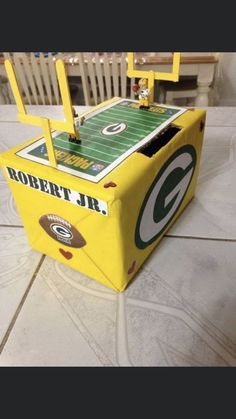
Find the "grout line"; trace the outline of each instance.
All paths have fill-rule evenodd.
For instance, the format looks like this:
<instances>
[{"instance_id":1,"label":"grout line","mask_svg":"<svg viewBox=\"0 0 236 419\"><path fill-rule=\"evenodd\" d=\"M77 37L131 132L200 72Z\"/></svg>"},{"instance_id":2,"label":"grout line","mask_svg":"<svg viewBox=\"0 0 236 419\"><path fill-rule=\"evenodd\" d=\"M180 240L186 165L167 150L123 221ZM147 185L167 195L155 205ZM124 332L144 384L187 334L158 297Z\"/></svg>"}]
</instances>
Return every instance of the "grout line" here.
<instances>
[{"instance_id":1,"label":"grout line","mask_svg":"<svg viewBox=\"0 0 236 419\"><path fill-rule=\"evenodd\" d=\"M9 225L5 224L7 225L3 224L0 224L0 228L5 227L10 228L8 227L17 228L24 228L24 226L22 225Z\"/></svg>"},{"instance_id":2,"label":"grout line","mask_svg":"<svg viewBox=\"0 0 236 419\"><path fill-rule=\"evenodd\" d=\"M169 238L191 239L202 240L213 241L230 242L236 242L236 239L217 238L211 237L213 238L207 237L189 236L185 236L175 235L167 234L163 236Z\"/></svg>"},{"instance_id":3,"label":"grout line","mask_svg":"<svg viewBox=\"0 0 236 419\"><path fill-rule=\"evenodd\" d=\"M225 128L225 127L236 128L236 125L207 125L207 123L205 127L207 127L205 128L210 127Z\"/></svg>"},{"instance_id":4,"label":"grout line","mask_svg":"<svg viewBox=\"0 0 236 419\"><path fill-rule=\"evenodd\" d=\"M7 342L11 332L14 326L22 308L25 301L33 284L38 273L46 256L47 255L42 255L42 256L33 274L29 284L26 289L24 294L18 306L12 319L4 336L0 345L0 356Z\"/></svg>"}]
</instances>

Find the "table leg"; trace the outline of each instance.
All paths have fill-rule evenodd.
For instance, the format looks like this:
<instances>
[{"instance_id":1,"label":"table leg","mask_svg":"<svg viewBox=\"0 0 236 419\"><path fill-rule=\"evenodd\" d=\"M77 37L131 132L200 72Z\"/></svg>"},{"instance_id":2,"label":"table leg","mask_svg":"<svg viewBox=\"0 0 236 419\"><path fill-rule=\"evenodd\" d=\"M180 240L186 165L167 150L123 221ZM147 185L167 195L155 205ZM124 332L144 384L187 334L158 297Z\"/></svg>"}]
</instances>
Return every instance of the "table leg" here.
<instances>
[{"instance_id":1,"label":"table leg","mask_svg":"<svg viewBox=\"0 0 236 419\"><path fill-rule=\"evenodd\" d=\"M213 64L200 64L199 66L199 70L197 79L197 83L198 87L197 96L195 102L195 106L208 106L209 100L209 98L210 86L213 80L214 74L215 65Z\"/></svg>"},{"instance_id":2,"label":"table leg","mask_svg":"<svg viewBox=\"0 0 236 419\"><path fill-rule=\"evenodd\" d=\"M204 106L202 107L208 106L208 103L209 99L208 94L210 90L210 88L208 84L199 84L198 82L198 88L197 95L195 101L195 106L199 107Z\"/></svg>"},{"instance_id":3,"label":"table leg","mask_svg":"<svg viewBox=\"0 0 236 419\"><path fill-rule=\"evenodd\" d=\"M0 87L0 104L5 104L6 103L5 101L4 94L3 96L1 85Z\"/></svg>"}]
</instances>

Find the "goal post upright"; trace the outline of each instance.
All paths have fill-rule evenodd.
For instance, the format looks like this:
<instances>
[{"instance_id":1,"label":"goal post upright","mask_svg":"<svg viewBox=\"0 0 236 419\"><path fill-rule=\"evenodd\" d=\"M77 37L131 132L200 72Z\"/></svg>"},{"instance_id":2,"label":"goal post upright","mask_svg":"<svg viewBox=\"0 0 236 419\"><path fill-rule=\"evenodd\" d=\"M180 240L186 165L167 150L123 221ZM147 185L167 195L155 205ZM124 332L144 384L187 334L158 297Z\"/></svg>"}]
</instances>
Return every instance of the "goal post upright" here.
<instances>
[{"instance_id":1,"label":"goal post upright","mask_svg":"<svg viewBox=\"0 0 236 419\"><path fill-rule=\"evenodd\" d=\"M144 78L148 79L148 87L150 91L150 103L153 103L154 97L154 86L155 80L163 80L177 82L179 79L180 57L180 52L174 52L173 55L172 72L165 72L142 70L135 69L134 52L127 52L128 59L128 63L127 76L130 78Z\"/></svg>"},{"instance_id":2,"label":"goal post upright","mask_svg":"<svg viewBox=\"0 0 236 419\"><path fill-rule=\"evenodd\" d=\"M65 66L63 60L59 59L56 62L56 72L60 90L62 101L65 119L64 121L51 119L46 117L37 116L28 114L23 99L16 76L14 68L10 60L6 59L5 62L5 67L15 100L18 111L18 117L21 122L32 125L41 127L44 134L48 155L50 165L55 168L57 167L56 157L52 139L52 131L57 130L66 132L70 134L75 134L74 122L70 92L69 91L68 81L66 75Z\"/></svg>"}]
</instances>

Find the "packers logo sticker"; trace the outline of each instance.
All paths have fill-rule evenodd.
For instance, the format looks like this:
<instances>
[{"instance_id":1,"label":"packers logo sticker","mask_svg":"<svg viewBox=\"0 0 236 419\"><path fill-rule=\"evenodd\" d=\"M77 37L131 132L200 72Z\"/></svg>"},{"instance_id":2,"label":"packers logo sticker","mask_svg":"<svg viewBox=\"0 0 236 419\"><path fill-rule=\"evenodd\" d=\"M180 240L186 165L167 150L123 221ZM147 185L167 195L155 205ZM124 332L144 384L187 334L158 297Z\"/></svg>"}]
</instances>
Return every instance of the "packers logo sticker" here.
<instances>
[{"instance_id":1,"label":"packers logo sticker","mask_svg":"<svg viewBox=\"0 0 236 419\"><path fill-rule=\"evenodd\" d=\"M115 135L120 133L126 129L127 127L128 126L124 123L122 122L118 123L111 124L102 129L102 134L107 135Z\"/></svg>"},{"instance_id":2,"label":"packers logo sticker","mask_svg":"<svg viewBox=\"0 0 236 419\"><path fill-rule=\"evenodd\" d=\"M146 195L139 214L135 234L135 243L138 248L143 249L155 241L163 232L172 220L179 208L188 190L195 170L197 157L195 149L192 145L185 145L180 148L166 161L154 180Z\"/></svg>"},{"instance_id":3,"label":"packers logo sticker","mask_svg":"<svg viewBox=\"0 0 236 419\"><path fill-rule=\"evenodd\" d=\"M86 245L86 242L79 231L68 221L57 215L53 214L45 214L40 217L39 223L46 233L53 239L70 247L80 248Z\"/></svg>"}]
</instances>

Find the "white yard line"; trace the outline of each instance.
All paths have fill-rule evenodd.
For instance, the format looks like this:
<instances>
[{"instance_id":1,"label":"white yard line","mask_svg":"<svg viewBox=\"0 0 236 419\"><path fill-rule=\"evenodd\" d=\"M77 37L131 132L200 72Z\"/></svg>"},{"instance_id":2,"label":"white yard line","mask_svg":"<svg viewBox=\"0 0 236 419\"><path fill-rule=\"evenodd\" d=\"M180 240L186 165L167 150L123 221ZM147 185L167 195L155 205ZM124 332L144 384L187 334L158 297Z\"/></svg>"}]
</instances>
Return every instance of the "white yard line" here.
<instances>
[{"instance_id":1,"label":"white yard line","mask_svg":"<svg viewBox=\"0 0 236 419\"><path fill-rule=\"evenodd\" d=\"M111 162L104 160L103 160L100 158L95 157L84 153L82 154L83 153L79 153L75 151L72 152L74 153L81 156L81 157L85 156L90 158L94 160L94 159L97 160L102 161L106 163L111 164ZM58 146L56 147L64 150L68 152L68 149L65 148L61 146L56 145Z\"/></svg>"},{"instance_id":2,"label":"white yard line","mask_svg":"<svg viewBox=\"0 0 236 419\"><path fill-rule=\"evenodd\" d=\"M82 147L89 149L96 152L104 154L108 156L111 156L115 158L119 157L118 155L110 154L112 153L109 154L93 148L83 145L82 146ZM59 141L61 141L66 143L68 142L62 139L58 138L56 139ZM66 150L69 151L73 151L73 153L76 151L72 150ZM82 154L83 154L83 152L79 153Z\"/></svg>"},{"instance_id":3,"label":"white yard line","mask_svg":"<svg viewBox=\"0 0 236 419\"><path fill-rule=\"evenodd\" d=\"M78 155L82 158L85 157L106 163L108 166L104 168L101 172L95 175L88 174L63 165L59 163L57 167L61 171L72 174L80 178L88 180L97 183L102 179L122 162L134 152L144 145L170 123L186 111L186 109L173 106L169 107L162 104L160 107L170 109L177 109L178 111L175 115L171 116L157 128L150 133L145 134L138 134L127 132L133 130L145 133L147 132L143 129L133 128L130 125L130 130L124 131L123 136L119 133L119 139L123 139L127 141L133 141L126 137L127 135L132 137L139 137L135 143L125 152L115 160L112 162L102 159L93 157L88 154L81 153L74 151L74 155ZM42 136L40 139L23 148L16 152L17 155L30 160L50 167L50 162L42 157L35 156L30 154L35 148L45 144L45 140ZM87 122L96 115L98 115L102 112L113 107L118 104L122 103L123 101L131 103L137 103L139 102L129 99L119 99L91 112L86 118ZM54 139L58 134L63 134L59 131L54 131L52 135ZM68 152L68 148L57 146L58 148ZM106 119L109 119L108 124L111 124L110 117ZM100 117L99 123L102 121L103 117ZM103 153L96 150L96 154ZM104 137L97 136L99 139ZM135 114L139 111L135 110ZM147 116L152 117L152 114Z\"/></svg>"},{"instance_id":4,"label":"white yard line","mask_svg":"<svg viewBox=\"0 0 236 419\"><path fill-rule=\"evenodd\" d=\"M142 132L147 135L151 131L148 131L144 129L134 127L130 125L130 127L132 130L136 130ZM106 116L105 118L108 119L108 120L108 121L104 120L104 122L111 123L111 122L115 123L118 121L114 121L114 119L108 116ZM124 121L128 123L130 124L130 121L128 120L125 121L126 120L122 117ZM142 126L142 124L137 124L136 122L133 124ZM103 118L105 117L101 115L98 117ZM95 116L94 120L96 118ZM109 118L110 120L109 122L109 120ZM123 122L122 120L121 122ZM116 118L117 120L117 117Z\"/></svg>"},{"instance_id":5,"label":"white yard line","mask_svg":"<svg viewBox=\"0 0 236 419\"><path fill-rule=\"evenodd\" d=\"M124 140L130 141L130 142L131 143L126 145L129 146L133 144L131 141L135 141L136 140L128 140L128 138L122 136L122 134L119 134L119 139L120 137L126 139ZM94 135L94 137L99 138L104 140L105 138L105 136L99 136ZM117 141L113 140L109 138L108 140L107 138L107 141L111 141L116 143L117 145ZM89 130L93 130L92 131L96 132L98 131L92 128L86 128ZM134 134L132 134L137 136L141 139L142 137L140 138L140 135Z\"/></svg>"},{"instance_id":6,"label":"white yard line","mask_svg":"<svg viewBox=\"0 0 236 419\"><path fill-rule=\"evenodd\" d=\"M98 144L103 147L103 146L108 148L116 150L121 152L125 152L127 150L123 149L119 149L115 147L109 146L111 145L102 144L94 140L94 138L99 138L101 137L93 136L91 140L86 139L82 139L83 143L85 141L87 141Z\"/></svg>"},{"instance_id":7,"label":"white yard line","mask_svg":"<svg viewBox=\"0 0 236 419\"><path fill-rule=\"evenodd\" d=\"M136 118L135 116L131 115L127 115L127 113L123 111L117 110L112 110L112 112L108 110L107 110L105 115L104 115L106 118L107 113L110 112L109 115L111 114L111 113L116 115L124 119L123 114L126 114L126 117L128 117L130 121L136 124L137 124L137 120L141 121L142 122L141 126L143 124L147 126L149 128L154 129L156 128L156 124L155 126L154 122L157 122L157 119L156 121L152 121L154 123L151 125L151 120L150 123L146 120L147 121L142 121L141 118ZM162 122L164 121L160 121L160 123ZM120 111L121 115L119 113ZM166 121L166 118L165 119Z\"/></svg>"},{"instance_id":8,"label":"white yard line","mask_svg":"<svg viewBox=\"0 0 236 419\"><path fill-rule=\"evenodd\" d=\"M88 142L87 141L98 144L105 147L116 150L121 152L125 152L127 150L125 149L121 149L108 145L102 143L102 144L94 140L94 138L104 139L102 138L104 137L101 137L93 135L92 139L89 139L81 138L81 140L84 144L84 141ZM58 140L65 141L62 139L60 139L57 137ZM116 144L118 143L114 141Z\"/></svg>"},{"instance_id":9,"label":"white yard line","mask_svg":"<svg viewBox=\"0 0 236 419\"><path fill-rule=\"evenodd\" d=\"M145 118L147 117L151 118L153 122L157 122L156 121L157 116L158 118L160 117L164 118L164 115L160 113L156 112L144 111L144 110L141 112L146 112L145 114ZM128 114L131 114L131 112L135 112L135 117L137 114L137 118L139 114L139 118L137 119L140 119L140 112L142 111L139 111L133 108L128 108L128 107L124 109L126 109L128 110ZM117 109L117 111L124 112L127 114L122 108L125 108L124 107L120 105L119 109ZM169 117L173 116L171 115L167 116ZM166 116L165 119L166 121ZM163 120L162 122L164 122Z\"/></svg>"},{"instance_id":10,"label":"white yard line","mask_svg":"<svg viewBox=\"0 0 236 419\"><path fill-rule=\"evenodd\" d=\"M141 137L141 134L136 134L132 132L132 135L134 135L138 137L139 139L143 138L143 133ZM122 136L122 134L119 134L119 137L123 138L129 141L129 139L125 137ZM130 135L127 131L123 131L123 134ZM98 131L92 128L88 128L86 129L92 130L96 132ZM100 138L105 139L105 137L102 133L101 135L103 136L99 137ZM113 141L115 140L111 140L109 137L109 141ZM97 126L97 124L93 124L96 126ZM132 141L131 139L130 141Z\"/></svg>"}]
</instances>

